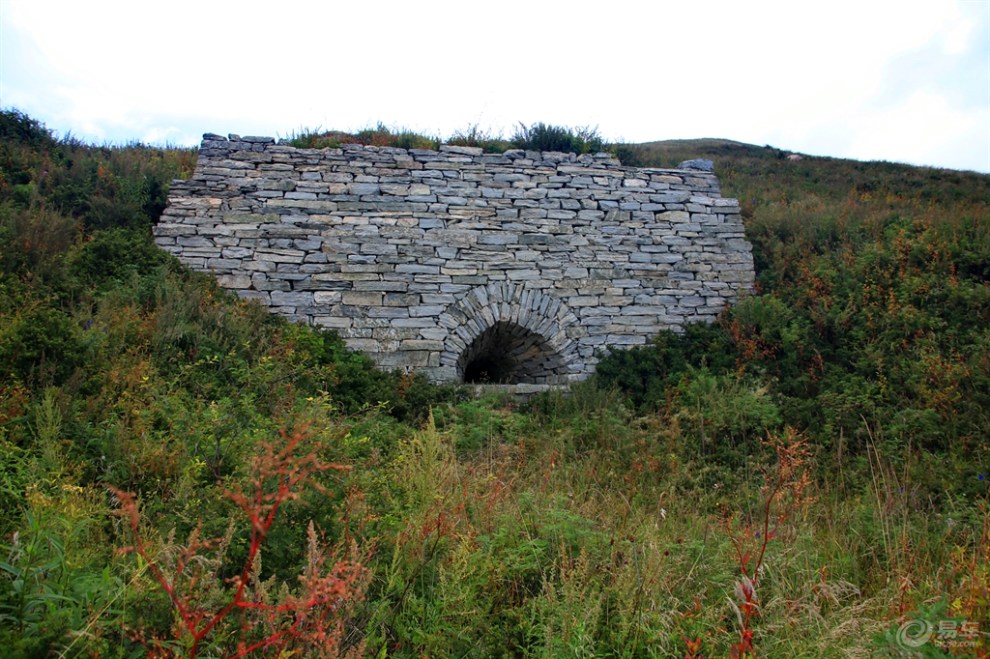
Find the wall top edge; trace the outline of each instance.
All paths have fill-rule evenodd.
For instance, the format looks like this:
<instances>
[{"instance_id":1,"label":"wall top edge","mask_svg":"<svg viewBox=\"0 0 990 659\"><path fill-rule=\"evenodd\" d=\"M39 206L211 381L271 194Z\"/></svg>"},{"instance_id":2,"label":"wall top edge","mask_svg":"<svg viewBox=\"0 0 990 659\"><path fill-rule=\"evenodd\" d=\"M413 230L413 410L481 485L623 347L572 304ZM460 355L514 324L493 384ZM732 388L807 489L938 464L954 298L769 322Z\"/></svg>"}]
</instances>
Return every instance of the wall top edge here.
<instances>
[{"instance_id":1,"label":"wall top edge","mask_svg":"<svg viewBox=\"0 0 990 659\"><path fill-rule=\"evenodd\" d=\"M345 143L337 147L328 147L320 149L292 147L288 140L265 136L242 136L235 134L222 135L214 133L204 133L200 149L213 149L241 150L248 148L255 150L266 150L273 147L300 152L323 153L363 152L396 155L408 154L419 156L434 154L439 158L486 156L494 158L502 157L510 159L529 159L560 163L567 162L598 165L630 171L686 173L697 176L714 175L713 163L709 160L695 159L682 162L676 167L663 168L625 166L610 153L581 154L547 151L529 151L521 149L511 149L501 153L484 153L483 148L446 145L441 145L439 151L424 149L413 149Z\"/></svg>"}]
</instances>

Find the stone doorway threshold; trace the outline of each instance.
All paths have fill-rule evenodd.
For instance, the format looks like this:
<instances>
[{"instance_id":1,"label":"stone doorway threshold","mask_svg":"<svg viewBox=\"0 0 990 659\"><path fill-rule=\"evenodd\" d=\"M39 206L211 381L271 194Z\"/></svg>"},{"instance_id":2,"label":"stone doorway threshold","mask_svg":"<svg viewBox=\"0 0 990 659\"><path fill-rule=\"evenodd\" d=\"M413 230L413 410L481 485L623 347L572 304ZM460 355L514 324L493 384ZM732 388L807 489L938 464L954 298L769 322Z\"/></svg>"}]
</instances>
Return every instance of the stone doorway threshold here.
<instances>
[{"instance_id":1,"label":"stone doorway threshold","mask_svg":"<svg viewBox=\"0 0 990 659\"><path fill-rule=\"evenodd\" d=\"M517 384L466 384L462 385L474 394L476 398L493 393L510 395L520 402L524 402L537 394L549 391L559 391L566 395L571 388L566 384L541 384L519 383Z\"/></svg>"}]
</instances>

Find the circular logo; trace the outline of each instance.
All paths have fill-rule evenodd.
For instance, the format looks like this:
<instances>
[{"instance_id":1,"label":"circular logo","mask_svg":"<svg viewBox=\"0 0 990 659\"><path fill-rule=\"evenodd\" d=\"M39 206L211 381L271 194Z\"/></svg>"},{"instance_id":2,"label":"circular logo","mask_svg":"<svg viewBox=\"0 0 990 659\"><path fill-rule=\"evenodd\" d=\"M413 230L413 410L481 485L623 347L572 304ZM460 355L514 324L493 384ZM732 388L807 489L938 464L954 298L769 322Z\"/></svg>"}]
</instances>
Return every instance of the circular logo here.
<instances>
[{"instance_id":1,"label":"circular logo","mask_svg":"<svg viewBox=\"0 0 990 659\"><path fill-rule=\"evenodd\" d=\"M907 621L900 626L897 632L896 640L899 645L905 648L916 648L920 647L929 641L933 633L934 628L930 622L919 619L914 619Z\"/></svg>"}]
</instances>

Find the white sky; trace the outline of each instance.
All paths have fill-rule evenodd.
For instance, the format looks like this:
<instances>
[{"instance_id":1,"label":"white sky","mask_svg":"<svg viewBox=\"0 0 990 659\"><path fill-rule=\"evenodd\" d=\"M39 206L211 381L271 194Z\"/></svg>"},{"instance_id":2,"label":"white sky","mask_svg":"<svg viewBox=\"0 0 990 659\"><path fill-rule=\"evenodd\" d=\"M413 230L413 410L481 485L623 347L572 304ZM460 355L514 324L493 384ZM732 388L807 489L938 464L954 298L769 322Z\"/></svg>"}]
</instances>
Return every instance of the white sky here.
<instances>
[{"instance_id":1,"label":"white sky","mask_svg":"<svg viewBox=\"0 0 990 659\"><path fill-rule=\"evenodd\" d=\"M57 132L96 142L197 144L204 132L285 137L304 128L358 130L378 123L444 137L473 125L510 137L517 122L597 127L604 138L637 142L679 138L718 137L819 155L890 161L990 172L990 0L856 1L659 0L448 2L417 1L173 0L169 2L84 0L0 0L0 106L19 108Z\"/></svg>"}]
</instances>

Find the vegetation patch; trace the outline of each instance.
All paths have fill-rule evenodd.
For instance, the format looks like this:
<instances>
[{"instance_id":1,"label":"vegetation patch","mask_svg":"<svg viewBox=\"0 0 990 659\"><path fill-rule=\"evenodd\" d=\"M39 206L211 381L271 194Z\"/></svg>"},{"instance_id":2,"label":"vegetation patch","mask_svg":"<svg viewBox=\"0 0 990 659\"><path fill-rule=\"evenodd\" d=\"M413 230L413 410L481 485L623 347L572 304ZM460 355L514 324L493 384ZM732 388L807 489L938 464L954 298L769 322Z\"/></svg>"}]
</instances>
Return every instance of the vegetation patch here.
<instances>
[{"instance_id":1,"label":"vegetation patch","mask_svg":"<svg viewBox=\"0 0 990 659\"><path fill-rule=\"evenodd\" d=\"M990 176L809 157L794 161L778 150L718 141L625 146L644 165L669 165L694 156L715 159L726 194L740 198L757 265L759 290L712 324L659 335L651 346L605 355L593 380L519 404L510 397L467 398L459 389L434 387L413 374L379 372L331 332L286 322L230 295L154 248L150 233L172 178L190 175L195 152L142 146L96 147L55 137L28 116L6 109L0 115L0 633L5 656L458 656L787 656L802 657L918 653L928 656L982 656L990 633L990 447Z\"/></svg>"}]
</instances>

